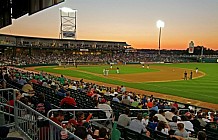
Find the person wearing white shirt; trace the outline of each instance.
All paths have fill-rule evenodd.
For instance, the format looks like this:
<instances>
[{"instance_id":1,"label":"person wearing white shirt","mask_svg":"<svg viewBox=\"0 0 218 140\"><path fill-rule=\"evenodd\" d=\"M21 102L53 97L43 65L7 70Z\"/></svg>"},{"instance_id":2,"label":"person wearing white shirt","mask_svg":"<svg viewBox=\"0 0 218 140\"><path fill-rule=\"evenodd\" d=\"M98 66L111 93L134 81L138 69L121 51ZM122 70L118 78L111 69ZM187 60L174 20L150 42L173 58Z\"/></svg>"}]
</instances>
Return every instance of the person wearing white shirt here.
<instances>
[{"instance_id":1,"label":"person wearing white shirt","mask_svg":"<svg viewBox=\"0 0 218 140\"><path fill-rule=\"evenodd\" d=\"M149 121L149 117L147 113L143 113L143 117L142 121L141 121L144 126L147 127Z\"/></svg>"},{"instance_id":2,"label":"person wearing white shirt","mask_svg":"<svg viewBox=\"0 0 218 140\"><path fill-rule=\"evenodd\" d=\"M162 121L168 124L168 122L165 117L165 113L164 110L160 109L158 114L155 114L155 116L157 116L159 121Z\"/></svg>"}]
</instances>

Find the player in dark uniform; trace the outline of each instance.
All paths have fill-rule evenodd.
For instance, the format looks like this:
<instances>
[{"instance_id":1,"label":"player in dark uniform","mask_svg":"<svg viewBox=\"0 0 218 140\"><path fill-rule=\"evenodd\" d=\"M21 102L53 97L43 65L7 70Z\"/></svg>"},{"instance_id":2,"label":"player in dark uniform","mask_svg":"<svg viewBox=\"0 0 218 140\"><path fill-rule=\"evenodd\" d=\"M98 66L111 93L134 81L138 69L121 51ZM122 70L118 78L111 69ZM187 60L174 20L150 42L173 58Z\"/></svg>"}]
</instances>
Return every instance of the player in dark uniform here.
<instances>
[{"instance_id":1,"label":"player in dark uniform","mask_svg":"<svg viewBox=\"0 0 218 140\"><path fill-rule=\"evenodd\" d=\"M190 75L190 81L192 79L193 73L191 70Z\"/></svg>"},{"instance_id":2,"label":"player in dark uniform","mask_svg":"<svg viewBox=\"0 0 218 140\"><path fill-rule=\"evenodd\" d=\"M187 80L187 72L185 70L184 75L184 80Z\"/></svg>"}]
</instances>

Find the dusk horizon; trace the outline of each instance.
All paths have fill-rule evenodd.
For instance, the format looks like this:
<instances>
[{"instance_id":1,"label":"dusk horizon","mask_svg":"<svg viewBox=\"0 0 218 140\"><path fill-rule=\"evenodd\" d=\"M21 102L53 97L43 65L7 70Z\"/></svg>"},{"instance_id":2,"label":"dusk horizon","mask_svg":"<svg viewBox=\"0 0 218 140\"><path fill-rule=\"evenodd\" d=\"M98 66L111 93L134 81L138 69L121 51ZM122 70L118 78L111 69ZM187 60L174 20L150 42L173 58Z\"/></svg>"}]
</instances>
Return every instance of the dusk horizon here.
<instances>
[{"instance_id":1,"label":"dusk horizon","mask_svg":"<svg viewBox=\"0 0 218 140\"><path fill-rule=\"evenodd\" d=\"M218 19L214 18L218 16L218 1L212 0L204 1L206 0L185 0L181 1L175 0L165 0L164 2L160 0L137 0L133 1L129 0L118 0L120 1L112 0L111 1L105 0L93 0L89 1L81 0L66 0L62 3L44 10L30 16L26 15L13 21L13 24L7 27L0 29L0 34L11 34L15 35L36 37L57 38L59 37L60 21L59 8L64 7L68 7L78 10L77 15L77 40L92 40L115 41L127 42L131 47L139 49L158 49L158 38L159 30L156 26L156 21L160 19L165 22L165 26L162 30L161 43L161 49L186 50L190 41L194 42L196 46L203 46L214 50L218 50Z\"/></svg>"}]
</instances>

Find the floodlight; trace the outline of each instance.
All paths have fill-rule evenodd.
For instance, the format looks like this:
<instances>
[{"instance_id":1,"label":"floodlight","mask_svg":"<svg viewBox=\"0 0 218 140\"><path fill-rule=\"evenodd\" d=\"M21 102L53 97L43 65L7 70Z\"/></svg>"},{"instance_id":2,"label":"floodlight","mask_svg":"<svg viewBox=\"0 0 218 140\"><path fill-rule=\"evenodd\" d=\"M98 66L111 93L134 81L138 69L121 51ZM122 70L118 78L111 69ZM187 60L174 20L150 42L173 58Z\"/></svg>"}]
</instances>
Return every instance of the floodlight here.
<instances>
[{"instance_id":1,"label":"floodlight","mask_svg":"<svg viewBox=\"0 0 218 140\"><path fill-rule=\"evenodd\" d=\"M161 20L158 20L156 23L157 27L159 28L163 28L165 23Z\"/></svg>"},{"instance_id":2,"label":"floodlight","mask_svg":"<svg viewBox=\"0 0 218 140\"><path fill-rule=\"evenodd\" d=\"M63 7L59 9L62 10L60 11L67 13L77 12L77 10L66 7Z\"/></svg>"}]
</instances>

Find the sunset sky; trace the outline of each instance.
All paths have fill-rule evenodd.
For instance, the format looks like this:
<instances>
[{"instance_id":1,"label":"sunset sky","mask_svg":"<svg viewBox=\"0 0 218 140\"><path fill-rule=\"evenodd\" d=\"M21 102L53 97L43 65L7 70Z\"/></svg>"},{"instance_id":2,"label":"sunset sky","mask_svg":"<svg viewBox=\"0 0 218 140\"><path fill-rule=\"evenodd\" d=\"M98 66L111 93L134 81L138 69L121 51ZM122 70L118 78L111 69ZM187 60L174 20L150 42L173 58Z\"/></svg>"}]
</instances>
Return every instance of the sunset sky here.
<instances>
[{"instance_id":1,"label":"sunset sky","mask_svg":"<svg viewBox=\"0 0 218 140\"><path fill-rule=\"evenodd\" d=\"M158 38L159 30L156 26L156 21L160 19L165 22L165 26L162 31L161 45L161 49L185 49L188 47L188 43L192 40L194 41L195 45L199 45L218 50L218 0L65 0L65 2L42 11L30 16L26 15L13 21L13 25L0 29L0 33L4 33L20 35L55 38L59 38L60 26L60 17L59 8L63 7L67 7L78 10L77 17L77 39L100 40L124 41L136 48L141 48L148 49L146 48L158 49Z\"/></svg>"}]
</instances>

